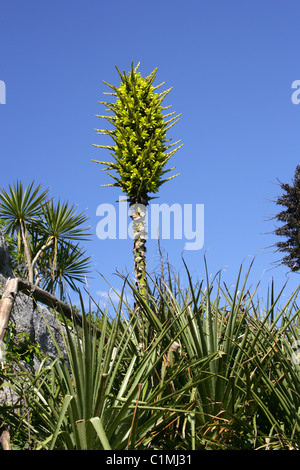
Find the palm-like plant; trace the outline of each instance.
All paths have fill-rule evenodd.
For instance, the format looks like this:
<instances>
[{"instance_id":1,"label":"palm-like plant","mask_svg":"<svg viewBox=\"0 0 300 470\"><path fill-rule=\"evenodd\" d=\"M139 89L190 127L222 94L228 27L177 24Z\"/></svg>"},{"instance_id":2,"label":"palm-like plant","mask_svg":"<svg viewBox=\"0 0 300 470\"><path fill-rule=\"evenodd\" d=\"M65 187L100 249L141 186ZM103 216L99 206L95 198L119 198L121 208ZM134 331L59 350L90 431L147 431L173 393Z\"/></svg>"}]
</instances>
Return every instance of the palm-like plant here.
<instances>
[{"instance_id":1,"label":"palm-like plant","mask_svg":"<svg viewBox=\"0 0 300 470\"><path fill-rule=\"evenodd\" d=\"M55 255L53 246L49 249L49 253L45 253L44 257L42 256L39 262L40 282L40 286L45 290L53 294L57 294L58 297L62 299L66 297L66 292L69 286L73 291L77 290L76 284L81 283L85 281L85 277L90 270L90 262L91 258L87 255L85 250L77 244L76 245L66 242L62 243L59 243ZM55 269L54 266L54 257L55 259Z\"/></svg>"},{"instance_id":2,"label":"palm-like plant","mask_svg":"<svg viewBox=\"0 0 300 470\"><path fill-rule=\"evenodd\" d=\"M28 272L28 280L33 283L34 273L33 275L35 260L32 259L32 252L30 244L29 226L38 225L42 214L42 208L48 195L48 190L41 191L41 184L33 190L33 181L25 190L21 182L17 182L13 187L9 186L9 193L1 187L0 204L1 218L7 222L6 229L8 235L15 236L17 241L17 249L20 254L22 245Z\"/></svg>"},{"instance_id":3,"label":"palm-like plant","mask_svg":"<svg viewBox=\"0 0 300 470\"><path fill-rule=\"evenodd\" d=\"M157 193L161 185L175 176L164 178L165 174L174 168L165 169L167 162L182 145L176 147L179 141L169 145L165 134L180 118L172 113L163 115L163 111L169 107L163 107L162 102L172 88L158 94L156 90L162 85L152 86L157 72L157 68L148 76L143 78L138 71L138 67L131 66L131 71L127 74L124 70L122 74L116 67L122 82L119 87L103 82L114 91L106 94L116 97L115 103L101 102L112 115L99 115L112 125L114 129L96 129L98 134L111 136L115 145L94 145L98 147L110 150L114 160L113 162L95 161L104 165L103 170L114 179L114 183L102 186L113 186L120 187L127 196L132 210L132 214L134 233L134 247L136 282L141 293L145 296L147 292L145 266L146 240L145 211L152 194Z\"/></svg>"},{"instance_id":4,"label":"palm-like plant","mask_svg":"<svg viewBox=\"0 0 300 470\"><path fill-rule=\"evenodd\" d=\"M53 200L49 200L48 190L41 191L41 185L33 189L33 181L25 190L21 182L17 182L13 187L9 186L9 192L1 188L0 199L0 215L5 224L5 232L15 240L18 264L15 268L18 273L26 276L31 283L42 284L44 288L54 293L58 287L61 297L65 291L66 284L75 289L75 281L82 282L89 270L90 260L76 242L90 239L87 228L82 225L87 221L87 217L84 213L77 214L74 206L70 206L67 202L61 203L60 201L56 204Z\"/></svg>"},{"instance_id":5,"label":"palm-like plant","mask_svg":"<svg viewBox=\"0 0 300 470\"><path fill-rule=\"evenodd\" d=\"M51 274L52 280L54 282L57 267L60 276L63 271L63 267L70 266L70 261L72 258L74 263L76 257L74 258L75 252L77 252L77 257L80 258L80 251L75 249L70 243L71 241L88 240L88 235L86 231L86 228L81 225L87 221L87 217L83 213L77 214L74 206L69 206L67 202L61 203L60 201L56 204L51 200L44 205L43 210L44 221L43 223L44 229L43 231L49 242L53 240L53 246ZM61 264L58 269L58 254L59 246L60 244L60 258ZM67 248L71 246L71 251Z\"/></svg>"}]
</instances>

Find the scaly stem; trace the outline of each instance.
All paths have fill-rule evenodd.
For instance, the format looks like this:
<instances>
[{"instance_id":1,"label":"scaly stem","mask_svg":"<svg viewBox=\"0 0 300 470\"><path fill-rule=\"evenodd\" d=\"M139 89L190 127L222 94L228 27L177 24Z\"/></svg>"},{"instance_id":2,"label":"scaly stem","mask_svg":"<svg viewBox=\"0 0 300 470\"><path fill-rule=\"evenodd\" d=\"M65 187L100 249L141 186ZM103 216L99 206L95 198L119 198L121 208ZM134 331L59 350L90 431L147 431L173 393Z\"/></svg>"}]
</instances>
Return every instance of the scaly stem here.
<instances>
[{"instance_id":1,"label":"scaly stem","mask_svg":"<svg viewBox=\"0 0 300 470\"><path fill-rule=\"evenodd\" d=\"M137 288L140 293L146 300L147 296L146 263L146 206L142 204L135 204L131 206L131 217L133 221L134 242L133 254L134 252L134 266L136 278L136 282Z\"/></svg>"}]
</instances>

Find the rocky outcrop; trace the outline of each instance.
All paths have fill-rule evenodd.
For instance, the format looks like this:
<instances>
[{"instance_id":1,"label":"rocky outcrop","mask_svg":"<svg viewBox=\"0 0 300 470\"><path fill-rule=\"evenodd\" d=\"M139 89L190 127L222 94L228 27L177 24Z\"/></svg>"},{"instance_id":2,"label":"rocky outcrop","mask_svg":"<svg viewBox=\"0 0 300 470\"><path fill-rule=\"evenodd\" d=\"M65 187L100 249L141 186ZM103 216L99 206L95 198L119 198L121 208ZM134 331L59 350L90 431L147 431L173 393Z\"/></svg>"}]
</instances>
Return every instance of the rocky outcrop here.
<instances>
[{"instance_id":1,"label":"rocky outcrop","mask_svg":"<svg viewBox=\"0 0 300 470\"><path fill-rule=\"evenodd\" d=\"M0 229L0 281L2 285L4 285L8 277L14 277L13 270L12 272L11 262L10 258L9 251L5 238L2 231Z\"/></svg>"},{"instance_id":2,"label":"rocky outcrop","mask_svg":"<svg viewBox=\"0 0 300 470\"><path fill-rule=\"evenodd\" d=\"M60 348L64 353L65 349L64 341L61 333L62 329L62 325L52 313L43 305L36 304L31 298L20 292L19 292L15 298L13 310L10 318L14 325L15 333L24 333L28 335L30 341L38 343L43 351L48 355L55 357L57 356L57 349L46 324L50 326L52 333ZM5 285L8 279L15 277L12 269L8 246L2 232L0 230L0 293L2 294Z\"/></svg>"}]
</instances>

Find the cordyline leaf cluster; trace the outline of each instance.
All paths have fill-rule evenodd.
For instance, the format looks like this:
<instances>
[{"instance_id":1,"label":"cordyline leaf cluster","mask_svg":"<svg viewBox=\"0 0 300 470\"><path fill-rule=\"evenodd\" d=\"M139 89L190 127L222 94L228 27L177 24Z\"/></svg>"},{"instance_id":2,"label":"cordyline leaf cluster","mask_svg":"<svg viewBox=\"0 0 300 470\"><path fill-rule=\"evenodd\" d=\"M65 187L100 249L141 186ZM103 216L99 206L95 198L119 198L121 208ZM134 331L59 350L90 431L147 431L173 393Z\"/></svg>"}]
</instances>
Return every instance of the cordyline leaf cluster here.
<instances>
[{"instance_id":1,"label":"cordyline leaf cluster","mask_svg":"<svg viewBox=\"0 0 300 470\"><path fill-rule=\"evenodd\" d=\"M96 115L105 119L112 125L114 129L96 129L98 134L111 136L115 145L94 145L98 147L110 150L114 160L110 162L93 160L106 166L102 169L114 179L114 183L103 185L120 187L128 197L131 204L141 203L146 205L151 198L148 193L157 193L161 185L177 175L165 178L165 174L175 168L165 169L167 162L182 145L176 146L180 141L170 144L166 137L167 132L179 119L179 115L175 116L173 112L164 115L163 111L171 106L163 107L162 102L172 88L158 94L156 91L163 83L157 86L152 86L157 72L157 68L148 76L143 78L137 70L139 65L134 68L131 64L131 71L127 75L124 70L122 74L116 66L122 82L119 87L103 82L114 91L105 94L116 97L115 103L100 101L112 115ZM115 170L115 174L110 173Z\"/></svg>"},{"instance_id":2,"label":"cordyline leaf cluster","mask_svg":"<svg viewBox=\"0 0 300 470\"><path fill-rule=\"evenodd\" d=\"M278 213L275 217L278 221L283 223L283 225L277 228L273 233L279 236L285 237L285 241L276 243L278 251L288 253L282 260L281 263L286 265L294 271L300 271L300 164L296 168L294 178L294 185L292 186L286 183L280 183L280 187L286 192L276 200L276 204L285 207L286 209Z\"/></svg>"},{"instance_id":3,"label":"cordyline leaf cluster","mask_svg":"<svg viewBox=\"0 0 300 470\"><path fill-rule=\"evenodd\" d=\"M41 184L34 188L32 181L26 189L21 182L18 181L6 191L0 187L0 226L10 238L11 251L13 252L14 270L21 277L25 277L31 282L53 293L58 289L61 299L66 293L66 285L76 290L75 281L84 282L86 274L90 269L90 259L79 245L80 241L89 240L90 235L83 225L87 220L87 216L83 213L77 214L75 207L66 202L55 203L49 198L48 189L41 191Z\"/></svg>"}]
</instances>

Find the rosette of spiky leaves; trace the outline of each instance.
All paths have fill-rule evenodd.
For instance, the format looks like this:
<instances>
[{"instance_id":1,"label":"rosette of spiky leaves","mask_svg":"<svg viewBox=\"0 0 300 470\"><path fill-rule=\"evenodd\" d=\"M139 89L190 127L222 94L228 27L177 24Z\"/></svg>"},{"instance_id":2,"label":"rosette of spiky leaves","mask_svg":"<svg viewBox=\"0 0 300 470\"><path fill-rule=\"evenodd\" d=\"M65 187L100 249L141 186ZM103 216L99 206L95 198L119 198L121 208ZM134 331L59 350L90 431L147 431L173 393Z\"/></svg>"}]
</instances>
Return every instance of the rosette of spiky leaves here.
<instances>
[{"instance_id":1,"label":"rosette of spiky leaves","mask_svg":"<svg viewBox=\"0 0 300 470\"><path fill-rule=\"evenodd\" d=\"M41 287L45 290L60 298L61 300L68 301L68 286L74 291L78 291L77 283L86 283L86 277L91 270L91 258L87 256L85 251L77 244L59 241L57 248L52 246L49 253L47 253L42 256L38 266L41 274ZM49 259L54 259L54 251L55 253L55 269L53 272L53 264L50 266Z\"/></svg>"},{"instance_id":2,"label":"rosette of spiky leaves","mask_svg":"<svg viewBox=\"0 0 300 470\"><path fill-rule=\"evenodd\" d=\"M104 165L103 169L114 179L114 183L102 186L118 186L128 196L131 204L147 204L150 198L148 193L157 193L161 185L178 175L164 178L165 174L175 168L165 169L167 162L182 145L176 146L180 141L170 144L166 137L167 132L179 119L179 115L174 116L174 111L165 115L162 112L171 106L163 107L161 103L172 88L160 93L155 92L163 83L157 86L152 86L157 73L157 69L144 79L138 71L139 63L134 69L132 64L130 73L120 72L116 66L122 82L119 87L103 82L114 91L106 94L116 97L115 103L101 101L100 103L105 105L107 111L111 111L113 115L97 115L104 118L112 125L114 129L96 129L97 133L110 136L114 140L114 145L94 145L98 147L110 150L114 160L113 162L95 161Z\"/></svg>"}]
</instances>

